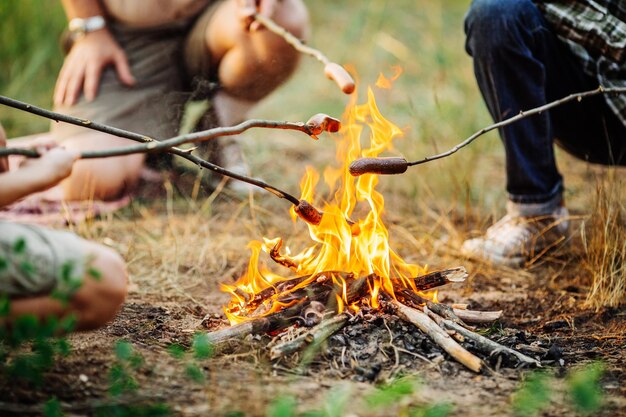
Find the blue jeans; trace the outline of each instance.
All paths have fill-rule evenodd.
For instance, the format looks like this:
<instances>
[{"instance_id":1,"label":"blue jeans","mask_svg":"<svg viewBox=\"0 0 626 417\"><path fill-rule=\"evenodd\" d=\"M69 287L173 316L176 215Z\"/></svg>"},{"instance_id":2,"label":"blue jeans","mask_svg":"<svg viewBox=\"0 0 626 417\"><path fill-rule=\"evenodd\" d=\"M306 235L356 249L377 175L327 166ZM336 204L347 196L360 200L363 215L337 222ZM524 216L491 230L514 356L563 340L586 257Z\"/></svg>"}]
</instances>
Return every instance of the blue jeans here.
<instances>
[{"instance_id":1,"label":"blue jeans","mask_svg":"<svg viewBox=\"0 0 626 417\"><path fill-rule=\"evenodd\" d=\"M598 80L583 72L581 65L565 44L556 37L533 2L529 0L474 0L465 18L466 50L473 58L476 79L487 106L494 120L499 121L573 93L598 88ZM599 95L576 102L572 102L501 128L499 132L505 146L506 160L507 190L511 201L522 204L554 202L560 203L563 187L563 179L557 168L553 148L554 143L578 158L594 163L613 165L626 165L626 128L608 106L603 96Z\"/></svg>"}]
</instances>

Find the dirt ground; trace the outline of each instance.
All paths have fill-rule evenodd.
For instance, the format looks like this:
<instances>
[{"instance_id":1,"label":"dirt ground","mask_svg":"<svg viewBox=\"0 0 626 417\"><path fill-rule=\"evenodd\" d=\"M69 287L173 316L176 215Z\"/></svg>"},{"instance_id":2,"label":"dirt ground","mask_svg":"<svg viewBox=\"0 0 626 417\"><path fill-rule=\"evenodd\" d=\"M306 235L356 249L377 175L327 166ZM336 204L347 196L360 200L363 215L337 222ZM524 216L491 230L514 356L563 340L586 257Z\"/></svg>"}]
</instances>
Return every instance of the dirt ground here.
<instances>
[{"instance_id":1,"label":"dirt ground","mask_svg":"<svg viewBox=\"0 0 626 417\"><path fill-rule=\"evenodd\" d=\"M359 378L357 372L331 373L323 354L303 370L270 361L262 343L245 344L233 354L218 355L201 362L206 379L204 383L197 383L185 376L183 364L168 353L167 347L175 342L189 347L193 333L214 329L222 323L222 308L229 297L218 289L221 282L233 282L245 269L248 254L244 247L248 240L264 230L268 236L283 235L287 243L302 240L303 225L293 226L286 216L271 214L286 209L282 202L265 205L221 195L212 204L201 207L192 201L172 199L164 208L138 200L122 213L78 227L79 233L116 247L128 260L131 282L128 298L121 312L111 324L100 330L70 336L73 353L60 361L46 374L44 386L36 389L7 380L0 389L2 415L37 415L42 402L55 395L69 415L87 415L107 400L108 374L115 359L113 347L117 340L127 340L144 357L145 363L135 374L140 390L115 400L123 404L166 402L175 414L184 416L229 415L264 416L269 404L280 395L296 396L300 411L319 409L332 390L350 389L349 416L396 416L400 405L381 409L371 409L360 399L391 374L383 371L370 380ZM516 335L555 351L559 357L545 363L548 373L555 375L553 401L543 416L574 415L563 392L564 376L575 367L599 360L604 362L607 370L602 380L606 401L601 416L626 415L626 309L607 309L597 312L582 307L586 289L580 285L580 260L577 254L548 260L527 270L498 269L459 258L449 241L416 238L429 235L410 217L400 217L389 211L390 233L402 254L411 253L407 260L428 259L432 268L465 265L471 275L466 282L440 291L441 301L447 303L468 303L476 310L504 310L503 318L496 326L500 335ZM529 371L504 367L475 375L446 356L444 361L427 363L416 359L397 374L415 375L422 381L421 390L404 400L417 404L447 401L453 403L455 416L512 416L511 397ZM390 205L403 203L392 199Z\"/></svg>"}]
</instances>

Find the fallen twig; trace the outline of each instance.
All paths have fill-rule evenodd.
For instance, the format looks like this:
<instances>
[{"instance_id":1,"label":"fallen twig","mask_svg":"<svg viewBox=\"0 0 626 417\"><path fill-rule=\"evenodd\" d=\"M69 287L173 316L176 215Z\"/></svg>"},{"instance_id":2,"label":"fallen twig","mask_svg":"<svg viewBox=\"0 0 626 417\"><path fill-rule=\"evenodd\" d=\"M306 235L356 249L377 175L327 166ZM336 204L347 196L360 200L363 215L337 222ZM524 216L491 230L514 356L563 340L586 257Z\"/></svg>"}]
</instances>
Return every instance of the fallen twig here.
<instances>
[{"instance_id":1,"label":"fallen twig","mask_svg":"<svg viewBox=\"0 0 626 417\"><path fill-rule=\"evenodd\" d=\"M509 118L486 127L476 132L462 142L445 152L414 161L410 162L401 157L381 158L361 158L352 162L349 167L350 175L357 176L369 173L387 175L400 174L405 172L409 166L413 166L429 162L449 156L471 143L480 136L492 130L503 127L530 116L536 115L553 108L572 101L576 100L580 101L584 98L599 94L621 94L626 93L626 87L617 87L605 88L601 85L597 89L571 94L565 97L535 108L526 111L522 111L518 114Z\"/></svg>"},{"instance_id":2,"label":"fallen twig","mask_svg":"<svg viewBox=\"0 0 626 417\"><path fill-rule=\"evenodd\" d=\"M393 299L388 301L398 316L416 326L455 359L474 372L480 372L483 366L482 360L469 352L451 338L451 336L424 313L416 309L407 306Z\"/></svg>"},{"instance_id":3,"label":"fallen twig","mask_svg":"<svg viewBox=\"0 0 626 417\"><path fill-rule=\"evenodd\" d=\"M473 341L475 344L476 349L486 354L490 355L496 352L501 352L506 354L511 357L515 357L521 364L541 367L540 362L530 357L498 343L491 340L479 334L472 332L449 320L445 319L441 322L443 327L454 331L458 333L467 339Z\"/></svg>"},{"instance_id":4,"label":"fallen twig","mask_svg":"<svg viewBox=\"0 0 626 417\"><path fill-rule=\"evenodd\" d=\"M270 359L275 359L289 354L298 351L306 345L317 343L320 343L326 339L344 326L348 319L348 314L340 314L323 321L319 324L313 327L308 331L300 335L293 339L271 347L270 350Z\"/></svg>"},{"instance_id":5,"label":"fallen twig","mask_svg":"<svg viewBox=\"0 0 626 417\"><path fill-rule=\"evenodd\" d=\"M476 324L483 323L490 323L495 321L499 319L502 314L502 310L496 311L480 311L461 309L452 308L453 313L461 320L466 323L472 323Z\"/></svg>"}]
</instances>

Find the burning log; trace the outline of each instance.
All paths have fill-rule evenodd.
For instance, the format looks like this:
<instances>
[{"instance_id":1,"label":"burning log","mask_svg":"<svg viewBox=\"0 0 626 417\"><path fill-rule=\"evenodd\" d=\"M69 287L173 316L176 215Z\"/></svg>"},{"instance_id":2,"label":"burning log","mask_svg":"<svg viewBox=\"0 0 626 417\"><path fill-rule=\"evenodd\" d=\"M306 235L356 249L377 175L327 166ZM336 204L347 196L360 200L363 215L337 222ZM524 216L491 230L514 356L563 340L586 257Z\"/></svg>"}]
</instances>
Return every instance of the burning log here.
<instances>
[{"instance_id":1,"label":"burning log","mask_svg":"<svg viewBox=\"0 0 626 417\"><path fill-rule=\"evenodd\" d=\"M252 320L237 324L236 325L208 333L208 342L214 345L219 345L227 341L234 339L241 339L250 334L261 334L282 329L295 322L299 316L302 309L302 305L296 305L272 314Z\"/></svg>"}]
</instances>

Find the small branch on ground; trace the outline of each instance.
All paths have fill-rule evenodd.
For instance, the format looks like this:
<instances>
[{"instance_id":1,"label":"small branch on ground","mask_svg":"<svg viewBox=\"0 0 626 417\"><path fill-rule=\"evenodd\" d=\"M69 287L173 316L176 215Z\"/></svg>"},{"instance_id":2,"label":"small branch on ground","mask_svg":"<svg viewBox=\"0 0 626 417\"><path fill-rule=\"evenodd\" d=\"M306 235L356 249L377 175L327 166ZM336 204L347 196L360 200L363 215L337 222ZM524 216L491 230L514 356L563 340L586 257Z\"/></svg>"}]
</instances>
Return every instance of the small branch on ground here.
<instances>
[{"instance_id":1,"label":"small branch on ground","mask_svg":"<svg viewBox=\"0 0 626 417\"><path fill-rule=\"evenodd\" d=\"M510 357L516 358L521 364L541 367L540 362L530 357L505 346L491 340L481 335L468 330L457 324L444 318L442 322L442 327L452 330L467 339L473 341L477 350L488 355L491 355L495 353L503 353Z\"/></svg>"},{"instance_id":2,"label":"small branch on ground","mask_svg":"<svg viewBox=\"0 0 626 417\"><path fill-rule=\"evenodd\" d=\"M313 327L309 330L291 340L277 344L271 347L269 353L272 360L295 352L307 345L318 344L322 342L339 330L345 325L349 317L348 315L344 313L322 321L321 323Z\"/></svg>"},{"instance_id":3,"label":"small branch on ground","mask_svg":"<svg viewBox=\"0 0 626 417\"><path fill-rule=\"evenodd\" d=\"M455 341L451 337L448 333L440 327L430 318L423 312L405 305L393 299L389 299L389 304L400 318L413 324L426 334L452 357L472 371L476 372L480 372L483 366L482 360L469 352Z\"/></svg>"}]
</instances>

